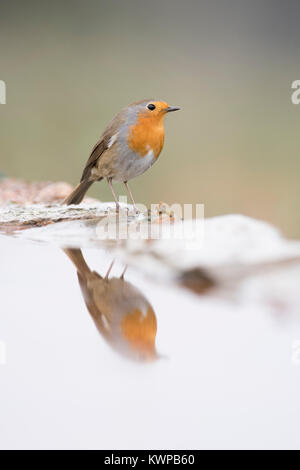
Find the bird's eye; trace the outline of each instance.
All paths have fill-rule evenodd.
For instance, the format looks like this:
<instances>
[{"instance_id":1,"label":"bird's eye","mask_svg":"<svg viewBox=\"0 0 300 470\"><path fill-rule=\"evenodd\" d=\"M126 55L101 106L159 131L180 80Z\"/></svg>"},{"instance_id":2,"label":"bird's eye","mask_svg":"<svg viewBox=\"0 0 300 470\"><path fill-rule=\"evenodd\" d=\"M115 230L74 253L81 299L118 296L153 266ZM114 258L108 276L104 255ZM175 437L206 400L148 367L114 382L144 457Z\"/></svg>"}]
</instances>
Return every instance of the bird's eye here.
<instances>
[{"instance_id":1,"label":"bird's eye","mask_svg":"<svg viewBox=\"0 0 300 470\"><path fill-rule=\"evenodd\" d=\"M156 108L154 104L150 103L147 107L148 109L152 111L153 110Z\"/></svg>"}]
</instances>

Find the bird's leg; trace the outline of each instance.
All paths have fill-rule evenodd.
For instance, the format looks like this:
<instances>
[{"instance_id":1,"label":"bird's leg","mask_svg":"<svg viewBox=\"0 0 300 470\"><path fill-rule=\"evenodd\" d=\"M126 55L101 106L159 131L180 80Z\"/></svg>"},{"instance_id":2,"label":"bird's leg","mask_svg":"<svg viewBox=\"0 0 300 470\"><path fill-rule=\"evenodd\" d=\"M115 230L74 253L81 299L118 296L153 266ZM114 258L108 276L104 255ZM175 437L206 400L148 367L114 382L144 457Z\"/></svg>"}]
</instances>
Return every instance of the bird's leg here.
<instances>
[{"instance_id":1,"label":"bird's leg","mask_svg":"<svg viewBox=\"0 0 300 470\"><path fill-rule=\"evenodd\" d=\"M114 260L113 260L109 267L109 268L104 278L106 280L108 280L108 277L110 273L114 263Z\"/></svg>"},{"instance_id":2,"label":"bird's leg","mask_svg":"<svg viewBox=\"0 0 300 470\"><path fill-rule=\"evenodd\" d=\"M135 204L135 202L127 181L124 181L124 184L126 188L129 195L131 201L134 207L135 212L137 213L139 212Z\"/></svg>"},{"instance_id":3,"label":"bird's leg","mask_svg":"<svg viewBox=\"0 0 300 470\"><path fill-rule=\"evenodd\" d=\"M120 206L115 193L114 189L112 185L112 178L107 178L107 181L109 185L115 201L116 205L116 211L118 212L120 208Z\"/></svg>"},{"instance_id":4,"label":"bird's leg","mask_svg":"<svg viewBox=\"0 0 300 470\"><path fill-rule=\"evenodd\" d=\"M120 277L120 279L122 279L123 281L125 273L128 267L127 265L126 265Z\"/></svg>"}]
</instances>

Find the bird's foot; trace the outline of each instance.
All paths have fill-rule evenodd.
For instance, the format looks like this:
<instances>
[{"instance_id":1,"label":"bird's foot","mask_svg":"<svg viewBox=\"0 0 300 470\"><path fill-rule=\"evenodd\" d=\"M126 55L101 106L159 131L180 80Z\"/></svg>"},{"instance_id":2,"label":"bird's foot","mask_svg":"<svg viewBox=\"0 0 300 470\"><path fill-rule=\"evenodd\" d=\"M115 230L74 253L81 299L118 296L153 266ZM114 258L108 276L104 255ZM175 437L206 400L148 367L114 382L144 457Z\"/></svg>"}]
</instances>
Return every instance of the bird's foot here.
<instances>
[{"instance_id":1,"label":"bird's foot","mask_svg":"<svg viewBox=\"0 0 300 470\"><path fill-rule=\"evenodd\" d=\"M141 214L141 212L134 204L133 209L134 212L136 216L137 215Z\"/></svg>"}]
</instances>

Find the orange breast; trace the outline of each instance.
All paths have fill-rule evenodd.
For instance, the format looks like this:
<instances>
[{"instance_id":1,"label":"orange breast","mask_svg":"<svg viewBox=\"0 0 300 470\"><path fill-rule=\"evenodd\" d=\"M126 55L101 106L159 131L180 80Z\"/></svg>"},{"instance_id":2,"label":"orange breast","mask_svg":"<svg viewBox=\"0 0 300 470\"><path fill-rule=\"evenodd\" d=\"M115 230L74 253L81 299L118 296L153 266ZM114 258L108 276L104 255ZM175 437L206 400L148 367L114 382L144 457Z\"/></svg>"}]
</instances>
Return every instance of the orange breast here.
<instances>
[{"instance_id":1,"label":"orange breast","mask_svg":"<svg viewBox=\"0 0 300 470\"><path fill-rule=\"evenodd\" d=\"M136 124L130 126L128 137L128 144L131 149L136 152L143 158L151 149L156 159L158 157L163 147L164 141L164 126L163 117L152 117L140 115L138 119Z\"/></svg>"},{"instance_id":2,"label":"orange breast","mask_svg":"<svg viewBox=\"0 0 300 470\"><path fill-rule=\"evenodd\" d=\"M121 332L123 337L128 341L132 348L142 351L146 351L154 353L155 349L155 339L157 330L157 326L155 314L151 307L149 306L145 317L138 308L133 310L133 311L123 317L121 324Z\"/></svg>"}]
</instances>

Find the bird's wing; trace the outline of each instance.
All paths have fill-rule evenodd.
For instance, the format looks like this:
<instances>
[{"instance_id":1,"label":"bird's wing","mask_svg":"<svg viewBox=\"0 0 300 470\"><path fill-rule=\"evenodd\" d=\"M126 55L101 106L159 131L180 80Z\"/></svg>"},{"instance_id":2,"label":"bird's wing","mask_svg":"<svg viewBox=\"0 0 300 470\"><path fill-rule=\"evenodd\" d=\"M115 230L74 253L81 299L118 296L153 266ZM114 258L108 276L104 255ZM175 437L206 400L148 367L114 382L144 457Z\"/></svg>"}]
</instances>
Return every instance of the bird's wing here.
<instances>
[{"instance_id":1,"label":"bird's wing","mask_svg":"<svg viewBox=\"0 0 300 470\"><path fill-rule=\"evenodd\" d=\"M108 146L108 142L105 140L104 136L101 136L100 140L96 143L84 168L80 182L89 179L90 174L92 169L95 165L105 150L107 150Z\"/></svg>"},{"instance_id":2,"label":"bird's wing","mask_svg":"<svg viewBox=\"0 0 300 470\"><path fill-rule=\"evenodd\" d=\"M96 164L98 160L105 151L109 149L116 140L120 128L124 123L126 119L126 115L125 110L122 110L107 126L99 140L94 147L86 164L82 174L81 181L86 180L89 178L92 169Z\"/></svg>"}]
</instances>

